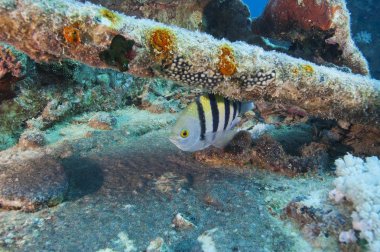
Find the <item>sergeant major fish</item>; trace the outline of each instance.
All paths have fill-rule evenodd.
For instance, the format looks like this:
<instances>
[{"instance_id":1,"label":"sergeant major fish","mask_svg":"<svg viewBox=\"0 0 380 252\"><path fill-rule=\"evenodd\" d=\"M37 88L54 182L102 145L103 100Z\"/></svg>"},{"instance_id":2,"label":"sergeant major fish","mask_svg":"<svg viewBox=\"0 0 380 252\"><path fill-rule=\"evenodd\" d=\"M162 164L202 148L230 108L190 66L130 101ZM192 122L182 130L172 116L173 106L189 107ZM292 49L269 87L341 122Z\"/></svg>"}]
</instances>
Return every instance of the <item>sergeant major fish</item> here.
<instances>
[{"instance_id":1,"label":"sergeant major fish","mask_svg":"<svg viewBox=\"0 0 380 252\"><path fill-rule=\"evenodd\" d=\"M169 140L180 149L184 151L191 151L191 152L204 149L211 145L222 148L232 139L236 132L232 129L237 125L240 120L239 115L245 113L253 108L253 102L247 102L231 101L223 97L211 94L207 94L196 98L195 102L192 103L182 112L173 128Z\"/></svg>"}]
</instances>

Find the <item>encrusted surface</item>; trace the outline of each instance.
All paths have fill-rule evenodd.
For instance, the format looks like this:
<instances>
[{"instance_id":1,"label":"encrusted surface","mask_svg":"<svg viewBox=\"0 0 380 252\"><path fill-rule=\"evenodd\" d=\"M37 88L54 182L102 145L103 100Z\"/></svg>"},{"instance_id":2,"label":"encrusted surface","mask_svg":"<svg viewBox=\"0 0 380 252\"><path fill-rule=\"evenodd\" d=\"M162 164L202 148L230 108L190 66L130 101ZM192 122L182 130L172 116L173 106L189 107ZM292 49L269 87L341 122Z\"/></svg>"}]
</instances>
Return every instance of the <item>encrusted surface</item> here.
<instances>
[{"instance_id":1,"label":"encrusted surface","mask_svg":"<svg viewBox=\"0 0 380 252\"><path fill-rule=\"evenodd\" d=\"M219 41L208 35L197 32L192 32L147 20L140 20L117 13L110 14L100 7L89 3L83 4L73 1L56 1L52 2L44 0L36 1L25 0L17 2L11 9L0 1L1 24L4 28L0 39L14 45L39 61L72 58L94 66L116 68L101 59L98 55L110 46L114 36L123 36L126 40L135 42L135 56L128 64L128 70L131 74L150 77L163 77L177 81L192 88L199 88L200 83L195 81L205 75L205 80L200 87L239 100L255 100L263 98L269 100L296 105L304 109L312 115L328 118L351 120L373 124L379 124L379 82L365 77L341 72L337 70L319 66L275 52L265 52L260 48L239 42L231 43L224 40ZM68 43L62 34L64 27L79 23L78 29L81 35L80 43ZM167 65L171 66L176 59L183 59L185 65L180 70L170 75L166 74ZM254 79L262 70L265 74L261 81L256 83ZM241 81L241 77L252 80L252 82ZM189 66L191 71L184 73Z\"/></svg>"}]
</instances>

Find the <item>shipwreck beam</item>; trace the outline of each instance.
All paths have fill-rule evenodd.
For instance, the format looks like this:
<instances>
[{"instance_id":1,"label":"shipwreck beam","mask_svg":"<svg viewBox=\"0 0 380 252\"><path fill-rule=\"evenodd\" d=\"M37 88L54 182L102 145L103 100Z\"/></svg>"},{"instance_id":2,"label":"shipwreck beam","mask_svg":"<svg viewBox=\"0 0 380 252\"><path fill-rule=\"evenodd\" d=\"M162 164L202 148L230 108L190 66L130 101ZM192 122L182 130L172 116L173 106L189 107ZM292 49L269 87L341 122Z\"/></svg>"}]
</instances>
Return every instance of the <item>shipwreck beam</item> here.
<instances>
[{"instance_id":1,"label":"shipwreck beam","mask_svg":"<svg viewBox=\"0 0 380 252\"><path fill-rule=\"evenodd\" d=\"M356 75L317 65L276 52L266 52L262 48L239 42L231 43L225 40L218 40L206 34L194 32L144 19L138 19L121 14L96 5L68 0L0 0L0 40L10 44L27 54L36 61L58 61L68 57L96 67L119 69L134 75L152 78L161 77L194 88L200 88L239 100L264 100L290 104L301 107L311 114L319 117L339 119L357 123L365 123L380 126L380 82L360 75Z\"/></svg>"}]
</instances>

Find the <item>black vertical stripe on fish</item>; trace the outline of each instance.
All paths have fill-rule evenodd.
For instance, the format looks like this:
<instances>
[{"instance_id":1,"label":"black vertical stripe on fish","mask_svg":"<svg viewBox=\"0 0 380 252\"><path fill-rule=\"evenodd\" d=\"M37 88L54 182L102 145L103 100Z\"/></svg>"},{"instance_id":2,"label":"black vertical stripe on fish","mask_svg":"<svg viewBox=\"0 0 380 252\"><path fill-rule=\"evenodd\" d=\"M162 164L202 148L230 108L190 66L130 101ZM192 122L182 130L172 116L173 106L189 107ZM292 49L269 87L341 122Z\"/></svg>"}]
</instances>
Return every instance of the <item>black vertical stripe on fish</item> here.
<instances>
[{"instance_id":1,"label":"black vertical stripe on fish","mask_svg":"<svg viewBox=\"0 0 380 252\"><path fill-rule=\"evenodd\" d=\"M204 110L202 105L200 101L200 97L197 97L196 100L196 102L198 113L200 124L201 129L200 138L201 140L205 140L206 123Z\"/></svg>"},{"instance_id":2,"label":"black vertical stripe on fish","mask_svg":"<svg viewBox=\"0 0 380 252\"><path fill-rule=\"evenodd\" d=\"M237 102L233 102L233 117L231 122L236 118L237 114Z\"/></svg>"},{"instance_id":3,"label":"black vertical stripe on fish","mask_svg":"<svg viewBox=\"0 0 380 252\"><path fill-rule=\"evenodd\" d=\"M225 112L224 127L223 129L226 130L229 123L230 111L230 103L228 99L224 99Z\"/></svg>"},{"instance_id":4,"label":"black vertical stripe on fish","mask_svg":"<svg viewBox=\"0 0 380 252\"><path fill-rule=\"evenodd\" d=\"M217 132L219 123L219 112L215 95L211 94L209 94L210 107L211 107L212 114L213 128L213 132Z\"/></svg>"},{"instance_id":5,"label":"black vertical stripe on fish","mask_svg":"<svg viewBox=\"0 0 380 252\"><path fill-rule=\"evenodd\" d=\"M241 112L241 109L242 103L240 102L238 102L238 114L242 113Z\"/></svg>"}]
</instances>

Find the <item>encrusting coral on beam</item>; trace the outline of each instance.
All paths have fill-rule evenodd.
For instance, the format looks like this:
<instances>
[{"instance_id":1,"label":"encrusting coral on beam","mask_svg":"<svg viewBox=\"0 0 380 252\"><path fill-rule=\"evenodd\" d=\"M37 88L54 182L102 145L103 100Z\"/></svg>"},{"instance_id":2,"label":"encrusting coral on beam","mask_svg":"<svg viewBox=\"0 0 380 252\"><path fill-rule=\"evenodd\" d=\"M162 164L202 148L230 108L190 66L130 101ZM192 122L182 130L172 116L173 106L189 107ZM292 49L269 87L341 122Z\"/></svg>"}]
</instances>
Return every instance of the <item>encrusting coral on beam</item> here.
<instances>
[{"instance_id":1,"label":"encrusting coral on beam","mask_svg":"<svg viewBox=\"0 0 380 252\"><path fill-rule=\"evenodd\" d=\"M331 68L320 66L276 52L265 52L262 48L239 42L231 43L225 40L217 40L206 34L194 32L144 19L138 19L110 11L102 7L88 3L83 4L75 1L21 0L0 0L1 29L0 40L10 44L23 51L36 61L58 61L65 58L71 58L96 67L117 69L134 75L153 78L160 77L172 80L194 89L199 88L238 100L266 100L299 106L312 115L375 125L380 124L380 82L363 76L350 74Z\"/></svg>"},{"instance_id":2,"label":"encrusting coral on beam","mask_svg":"<svg viewBox=\"0 0 380 252\"><path fill-rule=\"evenodd\" d=\"M197 30L202 27L204 19L204 10L211 0L201 0L203 1L195 0L155 0L144 1L138 0L118 0L114 1L104 0L91 0L90 2L103 6L111 10L118 11L127 15L150 19L164 23L168 23L191 30Z\"/></svg>"}]
</instances>

